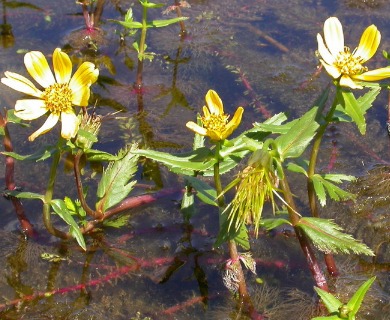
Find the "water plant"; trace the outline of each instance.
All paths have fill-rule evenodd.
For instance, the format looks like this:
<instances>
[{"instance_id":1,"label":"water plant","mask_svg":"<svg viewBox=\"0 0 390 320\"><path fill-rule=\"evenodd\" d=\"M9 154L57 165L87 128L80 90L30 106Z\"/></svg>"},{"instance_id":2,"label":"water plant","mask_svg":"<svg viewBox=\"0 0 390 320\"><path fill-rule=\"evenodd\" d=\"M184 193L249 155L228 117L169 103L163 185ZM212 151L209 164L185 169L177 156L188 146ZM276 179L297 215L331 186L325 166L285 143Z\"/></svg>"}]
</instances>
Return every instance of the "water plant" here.
<instances>
[{"instance_id":1,"label":"water plant","mask_svg":"<svg viewBox=\"0 0 390 320\"><path fill-rule=\"evenodd\" d=\"M344 231L335 221L321 217L317 204L324 206L330 197L333 201L354 200L355 196L339 186L343 182L353 181L354 177L341 173L324 174L316 171L317 160L325 131L331 123L352 122L363 135L366 131L365 113L371 107L384 85L377 81L390 77L390 66L370 71L363 64L375 54L380 41L380 33L374 24L365 30L357 49L352 51L344 46L344 37L341 24L337 18L331 17L324 24L324 37L317 35L320 63L332 78L331 84L324 89L310 109L297 119L289 119L285 113L278 113L261 122L254 122L250 129L238 133L242 119L245 115L243 107L238 107L232 117L225 113L222 99L213 88L206 93L203 114L184 125L195 134L192 150L185 153L164 152L145 147L141 149L136 144L128 145L114 154L95 149L104 118L87 109L91 95L91 86L98 81L99 72L93 62L83 62L72 77L72 63L70 57L58 47L53 54L54 76L43 53L36 51L27 52L24 59L27 71L43 89L39 88L24 76L6 70L2 83L35 99L16 100L15 108L0 116L0 126L5 148L7 189L3 194L12 200L19 220L26 235L33 236L33 230L21 207L19 199L37 199L43 203L43 222L49 233L61 239L74 238L83 249L87 249L86 237L118 213L155 200L168 194L182 193L181 209L184 221L189 222L193 217L196 197L217 210L219 228L214 247L227 247L229 257L223 262L222 275L225 286L243 302L245 313L253 318L262 319L253 306L245 277L245 269L256 274L256 263L251 251L250 231L257 237L262 229L271 231L285 224L291 228L301 248L315 283L316 291L331 314L329 317L318 317L314 319L355 319L365 294L376 278L371 278L360 287L348 303L344 304L329 293L327 278L316 256L316 250L324 253L329 273L337 276L337 269L331 255L341 253L374 256L373 250ZM129 197L136 184L135 177L141 157L165 165L170 171L185 179L185 189L164 190L151 194ZM140 38L132 45L137 52L138 63L136 88L142 96L142 72L144 59L153 60L154 54L147 51L146 39L147 29L163 27L183 21L183 17L164 20L148 20L148 10L163 7L147 0L138 0L142 6L142 21L134 21L132 8L128 10L123 21L113 20L131 32L140 29ZM32 154L23 156L13 151L8 124L25 125L21 120L34 120L42 116L47 116L45 123L27 139L31 142L50 131L61 121L61 131L54 143ZM51 160L50 170L45 194L19 191L13 180L13 160L36 161ZM66 195L62 198L55 198L54 188L60 161L66 157L72 162L77 198ZM81 163L83 159L90 162L107 162L96 189L93 206L87 200L87 189L83 186ZM289 179L289 171L306 176L310 215L300 211L296 203L294 188ZM93 286L118 277L134 269L126 266L89 285ZM52 223L53 211L68 227L67 232ZM31 295L31 299L58 294L58 289ZM265 206L268 202L273 215L264 217ZM81 285L62 290L69 292L86 287ZM367 89L356 99L354 90ZM119 227L124 220L117 220L109 225ZM195 301L204 301L206 297L195 297ZM203 177L211 177L212 183L207 182ZM200 283L203 275L197 268L201 275L197 278ZM87 28L93 28L93 24L87 23ZM333 102L327 102L333 94Z\"/></svg>"},{"instance_id":2,"label":"water plant","mask_svg":"<svg viewBox=\"0 0 390 320\"><path fill-rule=\"evenodd\" d=\"M374 282L376 277L374 276L369 279L362 284L347 303L343 303L333 295L331 293L324 291L319 288L314 288L317 293L320 297L325 306L330 314L330 316L316 317L311 320L340 319L356 320L356 315L360 308L363 301L364 297L371 286Z\"/></svg>"}]
</instances>

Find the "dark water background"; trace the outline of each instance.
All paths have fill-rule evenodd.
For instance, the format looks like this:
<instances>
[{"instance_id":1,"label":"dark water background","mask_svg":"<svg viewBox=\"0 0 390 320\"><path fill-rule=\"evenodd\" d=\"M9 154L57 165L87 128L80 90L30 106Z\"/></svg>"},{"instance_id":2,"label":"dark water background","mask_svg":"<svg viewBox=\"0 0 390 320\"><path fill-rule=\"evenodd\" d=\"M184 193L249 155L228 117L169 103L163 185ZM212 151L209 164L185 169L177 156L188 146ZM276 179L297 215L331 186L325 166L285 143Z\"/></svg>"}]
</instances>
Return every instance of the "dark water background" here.
<instances>
[{"instance_id":1,"label":"dark water background","mask_svg":"<svg viewBox=\"0 0 390 320\"><path fill-rule=\"evenodd\" d=\"M389 2L384 0L330 1L277 0L189 1L191 8L183 9L189 36L180 40L178 25L149 31L147 41L149 51L157 53L153 62L146 62L144 70L144 114L137 115L137 97L133 89L136 72L136 55L132 47L133 38L126 37L124 43L120 44L118 31L124 31L107 19L123 19L123 15L132 5L136 21L141 17L140 5L135 1L105 1L98 32L86 33L80 5L71 0L10 2L3 0L3 29L12 27L13 38L3 35L0 50L0 70L26 74L23 63L23 53L37 49L49 57L57 46L67 50L76 64L92 52L88 59L99 65L101 78L93 88L93 102L99 115L119 111L118 118L104 121L97 148L113 153L128 143L135 141L152 148L173 152L190 150L193 136L184 126L187 121L194 120L204 103L204 96L208 89L217 90L229 114L240 104L245 108L243 123L238 130L249 129L254 121L263 121L269 115L284 111L294 118L308 110L329 79L324 73L317 75L316 36L329 16L337 16L343 24L347 46L355 47L364 29L374 22L382 33L381 45L376 56L370 61L370 68L385 66L386 62L381 55L381 50L390 50ZM40 203L24 201L27 214L42 237L37 241L23 239L11 203L4 199L0 200L0 319L142 319L147 316L153 319L240 319L236 306L222 282L221 268L226 255L223 250L212 249L218 227L217 211L199 203L198 214L191 220L192 226L184 226L177 198L169 197L125 214L129 222L120 229L106 228L94 238L88 238L89 253L82 253L75 243L62 243L48 236L42 224ZM386 131L387 109L387 92L383 92L367 116L367 133L363 138L352 124L332 125L324 139L318 167L322 171L355 175L360 179L346 187L360 195L356 203L329 203L322 211L323 217L333 218L349 232L369 245L377 254L375 259L352 256L336 256L342 275L332 285L347 296L374 273L377 279L365 302L360 319L390 319L389 294L389 207L390 199L389 138ZM257 272L264 284L257 283L255 277L248 273L247 281L257 308L271 319L309 319L314 308L313 283L295 239L263 234L251 242L253 254L257 261ZM139 184L134 193L145 193L145 185L156 189L182 186L182 179L171 174L163 167L148 163L140 165ZM31 163L17 162L15 180L25 191L44 193L48 162ZM11 132L16 153L27 154L55 141L56 134L50 132L31 143L26 139L39 125L39 120L26 130L13 126ZM56 187L56 197L77 196L72 175L62 168ZM306 212L305 182L300 176L291 175L292 184L301 212ZM12 108L21 95L1 84L0 107ZM98 178L88 166L83 178L93 191ZM53 263L40 258L41 253L58 254L62 259ZM57 289L56 294L31 300L27 297ZM163 9L149 10L151 19L161 19ZM4 304L15 299L25 302L6 308ZM135 260L143 262L135 269Z\"/></svg>"}]
</instances>

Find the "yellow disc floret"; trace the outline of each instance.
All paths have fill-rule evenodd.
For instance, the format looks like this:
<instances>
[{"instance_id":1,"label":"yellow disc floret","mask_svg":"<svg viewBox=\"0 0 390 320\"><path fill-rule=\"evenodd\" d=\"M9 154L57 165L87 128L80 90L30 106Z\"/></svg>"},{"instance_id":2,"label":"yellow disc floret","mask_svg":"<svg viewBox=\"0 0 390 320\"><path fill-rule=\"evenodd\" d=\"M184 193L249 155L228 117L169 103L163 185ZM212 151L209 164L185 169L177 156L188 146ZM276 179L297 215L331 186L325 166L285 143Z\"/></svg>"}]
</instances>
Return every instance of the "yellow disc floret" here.
<instances>
[{"instance_id":1,"label":"yellow disc floret","mask_svg":"<svg viewBox=\"0 0 390 320\"><path fill-rule=\"evenodd\" d=\"M56 83L46 88L42 95L42 98L45 102L46 107L49 112L56 114L60 114L61 112L65 112L71 110L72 106L72 91L66 83L58 84L60 83Z\"/></svg>"}]
</instances>

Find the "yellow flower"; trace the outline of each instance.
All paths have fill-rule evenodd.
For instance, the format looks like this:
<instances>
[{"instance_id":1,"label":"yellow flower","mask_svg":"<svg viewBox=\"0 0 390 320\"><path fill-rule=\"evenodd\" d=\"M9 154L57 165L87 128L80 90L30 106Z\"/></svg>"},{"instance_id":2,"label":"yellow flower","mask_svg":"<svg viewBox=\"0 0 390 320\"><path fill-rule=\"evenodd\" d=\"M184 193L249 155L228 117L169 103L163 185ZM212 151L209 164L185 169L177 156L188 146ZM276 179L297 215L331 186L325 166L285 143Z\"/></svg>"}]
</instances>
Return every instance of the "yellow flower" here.
<instances>
[{"instance_id":1,"label":"yellow flower","mask_svg":"<svg viewBox=\"0 0 390 320\"><path fill-rule=\"evenodd\" d=\"M244 109L242 107L238 107L233 117L230 122L228 120L230 116L224 113L223 104L220 98L217 93L213 90L209 90L205 97L206 102L206 106L203 106L203 110L204 116L201 117L203 127L191 121L186 124L187 128L201 135L210 137L214 141L218 141L226 139L237 128L241 121Z\"/></svg>"},{"instance_id":2,"label":"yellow flower","mask_svg":"<svg viewBox=\"0 0 390 320\"><path fill-rule=\"evenodd\" d=\"M16 90L32 96L39 99L31 99L17 100L15 106L15 115L24 120L31 120L36 119L45 114L49 113L48 117L42 127L32 134L29 138L30 141L52 129L60 119L62 123L61 134L62 138L69 139L75 137L79 127L79 123L73 105L78 106L87 106L90 95L90 86L97 80L99 73L94 64L89 62L84 62L78 69L72 77L72 64L68 55L58 48L54 50L53 57L54 77L52 72L44 55L40 52L36 51L32 51L26 54L24 58L25 65L28 72L34 80L44 88L43 91L39 89L29 80L23 76L9 71L5 72L5 78L0 79L2 83Z\"/></svg>"},{"instance_id":3,"label":"yellow flower","mask_svg":"<svg viewBox=\"0 0 390 320\"><path fill-rule=\"evenodd\" d=\"M330 17L325 21L324 28L324 36L325 42L320 34L317 35L318 47L318 51L321 57L320 61L326 70L334 79L338 79L341 86L349 87L353 89L360 89L363 87L355 82L360 80L365 81L376 81L390 77L390 67L381 68L369 71L363 64L371 58L377 52L381 37L380 33L375 25L369 26L363 33L358 46L351 54L350 47L344 46L344 38L342 26L339 20L335 17Z\"/></svg>"}]
</instances>

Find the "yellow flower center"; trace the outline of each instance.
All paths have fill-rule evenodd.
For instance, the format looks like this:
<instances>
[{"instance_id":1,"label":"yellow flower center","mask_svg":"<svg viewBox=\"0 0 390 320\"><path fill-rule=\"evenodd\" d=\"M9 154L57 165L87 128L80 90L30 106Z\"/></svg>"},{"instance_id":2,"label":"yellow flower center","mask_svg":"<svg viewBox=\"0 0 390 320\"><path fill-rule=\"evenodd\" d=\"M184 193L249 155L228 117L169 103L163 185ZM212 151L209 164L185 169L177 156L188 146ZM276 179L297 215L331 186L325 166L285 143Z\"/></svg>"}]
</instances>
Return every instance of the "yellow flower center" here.
<instances>
[{"instance_id":1,"label":"yellow flower center","mask_svg":"<svg viewBox=\"0 0 390 320\"><path fill-rule=\"evenodd\" d=\"M42 98L45 102L46 107L49 112L56 114L60 114L61 112L65 112L71 109L72 105L72 91L66 83L62 84L56 83L46 88L42 96Z\"/></svg>"},{"instance_id":2,"label":"yellow flower center","mask_svg":"<svg viewBox=\"0 0 390 320\"><path fill-rule=\"evenodd\" d=\"M207 117L202 117L202 122L204 127L209 130L211 131L218 132L222 132L225 128L228 121L229 115L224 114L214 115L216 114L211 114Z\"/></svg>"},{"instance_id":3,"label":"yellow flower center","mask_svg":"<svg viewBox=\"0 0 390 320\"><path fill-rule=\"evenodd\" d=\"M345 47L343 52L340 52L337 57L335 62L335 66L340 70L341 74L350 75L357 75L369 70L361 64L363 59L360 57L356 57L352 54L351 53L349 48Z\"/></svg>"}]
</instances>

